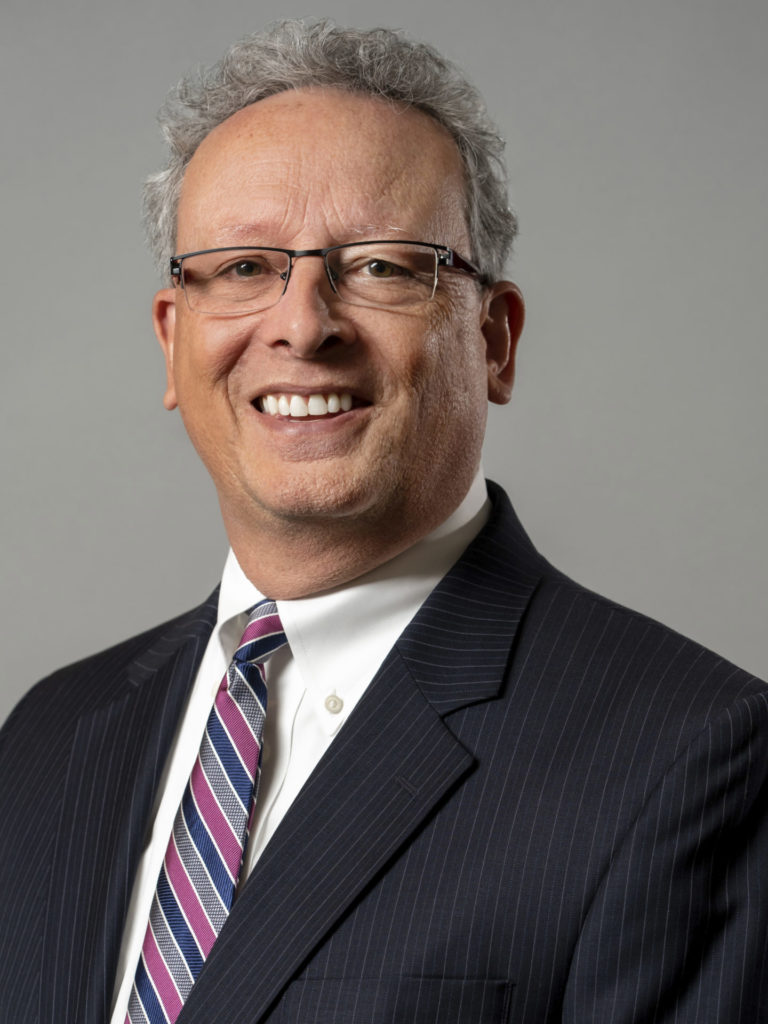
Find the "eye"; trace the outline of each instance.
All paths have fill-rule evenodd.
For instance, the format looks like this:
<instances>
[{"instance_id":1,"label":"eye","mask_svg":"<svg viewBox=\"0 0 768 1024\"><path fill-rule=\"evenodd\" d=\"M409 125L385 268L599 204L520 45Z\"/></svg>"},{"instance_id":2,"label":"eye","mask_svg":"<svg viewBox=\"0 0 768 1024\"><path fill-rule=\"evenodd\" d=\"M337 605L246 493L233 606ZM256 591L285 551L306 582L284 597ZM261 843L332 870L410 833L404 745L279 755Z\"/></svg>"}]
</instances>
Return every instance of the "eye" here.
<instances>
[{"instance_id":1,"label":"eye","mask_svg":"<svg viewBox=\"0 0 768 1024\"><path fill-rule=\"evenodd\" d=\"M264 271L264 268L258 261L241 259L223 270L225 273L229 273L239 278L249 278L261 275Z\"/></svg>"},{"instance_id":2,"label":"eye","mask_svg":"<svg viewBox=\"0 0 768 1024\"><path fill-rule=\"evenodd\" d=\"M372 259L366 263L365 268L370 276L379 279L386 279L405 274L405 269L391 262L381 259Z\"/></svg>"}]
</instances>

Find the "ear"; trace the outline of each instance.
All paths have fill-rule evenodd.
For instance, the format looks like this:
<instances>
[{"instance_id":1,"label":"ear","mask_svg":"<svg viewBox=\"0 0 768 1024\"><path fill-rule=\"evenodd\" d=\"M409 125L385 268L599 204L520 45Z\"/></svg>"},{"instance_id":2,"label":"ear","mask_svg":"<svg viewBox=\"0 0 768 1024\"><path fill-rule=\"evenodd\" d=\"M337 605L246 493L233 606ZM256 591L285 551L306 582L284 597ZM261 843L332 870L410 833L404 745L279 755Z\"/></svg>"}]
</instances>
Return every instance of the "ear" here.
<instances>
[{"instance_id":1,"label":"ear","mask_svg":"<svg viewBox=\"0 0 768 1024\"><path fill-rule=\"evenodd\" d=\"M153 300L152 313L154 329L164 355L166 367L167 385L163 401L166 409L171 410L175 409L177 405L173 367L175 327L176 317L176 292L172 287L157 292Z\"/></svg>"},{"instance_id":2,"label":"ear","mask_svg":"<svg viewBox=\"0 0 768 1024\"><path fill-rule=\"evenodd\" d=\"M510 401L515 372L515 360L517 345L524 323L525 309L522 294L516 285L507 281L501 281L493 284L489 289L484 303L485 317L481 327L486 343L486 359L488 371L488 399L495 404L504 404Z\"/></svg>"}]
</instances>

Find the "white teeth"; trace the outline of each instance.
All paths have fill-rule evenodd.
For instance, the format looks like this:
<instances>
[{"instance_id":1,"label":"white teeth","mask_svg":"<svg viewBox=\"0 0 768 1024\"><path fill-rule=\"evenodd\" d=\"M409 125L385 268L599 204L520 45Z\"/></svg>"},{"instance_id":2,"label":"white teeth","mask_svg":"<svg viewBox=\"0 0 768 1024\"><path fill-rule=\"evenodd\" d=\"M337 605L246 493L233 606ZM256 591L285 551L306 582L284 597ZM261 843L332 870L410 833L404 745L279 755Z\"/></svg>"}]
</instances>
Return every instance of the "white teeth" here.
<instances>
[{"instance_id":1,"label":"white teeth","mask_svg":"<svg viewBox=\"0 0 768 1024\"><path fill-rule=\"evenodd\" d=\"M328 411L328 405L325 398L319 394L315 394L310 396L307 404L309 415L325 415Z\"/></svg>"},{"instance_id":2,"label":"white teeth","mask_svg":"<svg viewBox=\"0 0 768 1024\"><path fill-rule=\"evenodd\" d=\"M297 395L293 395L290 400L290 413L291 417L306 417L309 413L307 403L303 396Z\"/></svg>"},{"instance_id":3,"label":"white teeth","mask_svg":"<svg viewBox=\"0 0 768 1024\"><path fill-rule=\"evenodd\" d=\"M268 394L263 396L260 403L261 411L271 416L302 418L309 416L321 416L351 411L353 404L353 399L349 392L333 392L325 394L316 393L307 397L297 394Z\"/></svg>"}]
</instances>

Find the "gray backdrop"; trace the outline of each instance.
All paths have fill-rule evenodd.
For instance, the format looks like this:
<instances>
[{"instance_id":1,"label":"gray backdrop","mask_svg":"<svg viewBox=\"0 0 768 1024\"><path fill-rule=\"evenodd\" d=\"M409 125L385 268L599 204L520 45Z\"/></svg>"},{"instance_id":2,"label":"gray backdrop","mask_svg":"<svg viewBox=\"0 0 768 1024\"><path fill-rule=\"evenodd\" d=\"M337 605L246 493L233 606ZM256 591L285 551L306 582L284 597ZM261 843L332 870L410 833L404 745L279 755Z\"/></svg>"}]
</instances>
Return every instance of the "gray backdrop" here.
<instances>
[{"instance_id":1,"label":"gray backdrop","mask_svg":"<svg viewBox=\"0 0 768 1024\"><path fill-rule=\"evenodd\" d=\"M238 0L131 0L4 0L0 46L2 104L3 540L2 595L6 667L0 715L42 674L196 604L215 583L227 548L212 487L183 435L179 418L162 410L163 368L148 316L155 283L139 225L139 182L162 158L154 116L166 90L193 64L215 60L230 41L276 17L328 14L343 24L401 26L452 55L479 85L507 139L513 198L523 227L511 273L527 296L529 314L513 404L492 414L486 470L508 488L535 542L556 564L593 588L661 619L759 674L768 675L766 647L768 486L765 472L768 260L767 5L763 0L388 0L327 0L322 7L282 7Z\"/></svg>"}]
</instances>

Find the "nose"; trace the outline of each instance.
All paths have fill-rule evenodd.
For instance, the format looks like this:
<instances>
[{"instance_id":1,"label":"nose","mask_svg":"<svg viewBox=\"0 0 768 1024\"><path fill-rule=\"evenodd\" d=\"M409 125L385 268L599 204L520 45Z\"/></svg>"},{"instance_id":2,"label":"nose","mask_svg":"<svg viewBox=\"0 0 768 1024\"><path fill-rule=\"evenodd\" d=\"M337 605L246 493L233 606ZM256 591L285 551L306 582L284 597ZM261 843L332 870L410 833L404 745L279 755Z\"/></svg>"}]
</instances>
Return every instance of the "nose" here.
<instances>
[{"instance_id":1,"label":"nose","mask_svg":"<svg viewBox=\"0 0 768 1024\"><path fill-rule=\"evenodd\" d=\"M344 306L332 288L321 256L314 253L295 256L286 288L280 300L263 314L263 326L269 333L272 344L289 347L294 354L303 358L312 358L322 350L323 354L335 347L346 345L354 341L355 329L344 312Z\"/></svg>"}]
</instances>

